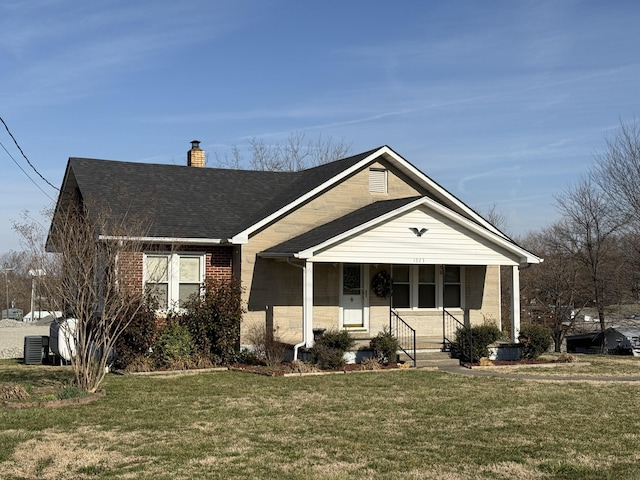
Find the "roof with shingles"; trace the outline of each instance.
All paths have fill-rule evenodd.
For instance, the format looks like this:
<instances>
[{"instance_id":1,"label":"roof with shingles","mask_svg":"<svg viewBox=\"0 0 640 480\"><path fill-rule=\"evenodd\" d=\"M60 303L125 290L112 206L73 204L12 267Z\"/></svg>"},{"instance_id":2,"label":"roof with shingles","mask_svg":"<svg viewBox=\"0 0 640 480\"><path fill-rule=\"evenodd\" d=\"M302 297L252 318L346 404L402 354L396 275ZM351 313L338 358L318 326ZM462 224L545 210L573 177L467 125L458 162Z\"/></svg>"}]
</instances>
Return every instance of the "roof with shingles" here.
<instances>
[{"instance_id":1,"label":"roof with shingles","mask_svg":"<svg viewBox=\"0 0 640 480\"><path fill-rule=\"evenodd\" d=\"M273 247L266 249L262 254L278 256L280 255L287 256L321 244L337 236L347 232L370 221L392 212L421 198L420 196L380 201L368 205L330 222L326 224L322 225Z\"/></svg>"},{"instance_id":2,"label":"roof with shingles","mask_svg":"<svg viewBox=\"0 0 640 480\"><path fill-rule=\"evenodd\" d=\"M329 180L378 150L374 149L350 157L298 172L281 172L202 168L174 165L140 163L70 157L61 198L68 194L71 199L77 188L87 206L94 209L108 208L110 213L120 218L127 216L140 219L147 219L151 225L147 237L179 238L228 239Z\"/></svg>"}]
</instances>

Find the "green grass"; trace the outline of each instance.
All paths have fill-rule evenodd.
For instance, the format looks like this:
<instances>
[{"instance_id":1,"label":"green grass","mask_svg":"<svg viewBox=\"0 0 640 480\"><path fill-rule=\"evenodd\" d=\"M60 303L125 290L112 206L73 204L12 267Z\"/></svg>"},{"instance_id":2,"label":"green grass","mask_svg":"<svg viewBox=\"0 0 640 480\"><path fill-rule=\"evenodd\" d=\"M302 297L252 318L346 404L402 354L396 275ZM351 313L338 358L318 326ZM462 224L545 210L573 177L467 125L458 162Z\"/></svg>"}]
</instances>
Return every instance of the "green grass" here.
<instances>
[{"instance_id":1,"label":"green grass","mask_svg":"<svg viewBox=\"0 0 640 480\"><path fill-rule=\"evenodd\" d=\"M59 408L32 408L21 410L0 408L0 478L10 480L40 478L108 479L113 478L170 479L212 478L335 479L434 479L557 479L640 478L637 466L640 456L640 383L547 382L468 377L429 371L409 370L300 377L267 377L237 372L213 372L184 376L108 376L104 385L108 395L90 404ZM0 362L0 383L37 384L51 377L60 382L69 381L70 371L64 368L20 365L14 362Z\"/></svg>"}]
</instances>

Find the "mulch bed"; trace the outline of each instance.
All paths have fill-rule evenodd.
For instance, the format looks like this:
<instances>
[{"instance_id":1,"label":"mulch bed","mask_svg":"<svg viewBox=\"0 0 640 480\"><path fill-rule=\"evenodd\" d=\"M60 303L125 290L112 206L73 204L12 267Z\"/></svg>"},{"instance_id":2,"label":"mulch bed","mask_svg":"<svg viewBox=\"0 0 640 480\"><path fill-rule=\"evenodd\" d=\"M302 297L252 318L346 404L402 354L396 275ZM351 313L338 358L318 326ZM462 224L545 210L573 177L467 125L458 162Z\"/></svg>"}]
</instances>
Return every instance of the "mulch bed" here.
<instances>
[{"instance_id":1,"label":"mulch bed","mask_svg":"<svg viewBox=\"0 0 640 480\"><path fill-rule=\"evenodd\" d=\"M228 367L229 370L268 376L277 376L315 374L344 373L366 371L389 370L396 370L402 368L406 368L401 365L379 365L374 368L364 364L347 364L338 370L322 370L311 368L303 370L291 363L283 363L277 366L267 366L243 364L235 364Z\"/></svg>"}]
</instances>

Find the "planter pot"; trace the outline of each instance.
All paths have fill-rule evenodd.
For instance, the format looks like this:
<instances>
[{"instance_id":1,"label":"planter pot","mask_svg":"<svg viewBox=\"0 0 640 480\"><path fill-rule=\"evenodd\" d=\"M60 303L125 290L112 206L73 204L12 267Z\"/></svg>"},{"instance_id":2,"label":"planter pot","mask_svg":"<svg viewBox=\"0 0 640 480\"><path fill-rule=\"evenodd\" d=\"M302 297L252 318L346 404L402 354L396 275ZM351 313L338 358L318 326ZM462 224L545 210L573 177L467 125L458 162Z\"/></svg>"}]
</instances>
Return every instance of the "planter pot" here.
<instances>
[{"instance_id":1,"label":"planter pot","mask_svg":"<svg viewBox=\"0 0 640 480\"><path fill-rule=\"evenodd\" d=\"M489 347L489 360L496 361L494 360L505 361L516 361L521 359L521 346L518 344L500 344Z\"/></svg>"}]
</instances>

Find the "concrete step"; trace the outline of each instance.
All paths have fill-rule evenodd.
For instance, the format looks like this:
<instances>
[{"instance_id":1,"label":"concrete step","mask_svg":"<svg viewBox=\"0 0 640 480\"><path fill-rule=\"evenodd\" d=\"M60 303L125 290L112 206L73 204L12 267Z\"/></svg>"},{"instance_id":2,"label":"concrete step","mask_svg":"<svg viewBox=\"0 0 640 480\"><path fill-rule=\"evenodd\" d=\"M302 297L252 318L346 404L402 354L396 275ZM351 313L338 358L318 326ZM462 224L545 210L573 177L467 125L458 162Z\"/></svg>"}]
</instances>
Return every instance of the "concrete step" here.
<instances>
[{"instance_id":1,"label":"concrete step","mask_svg":"<svg viewBox=\"0 0 640 480\"><path fill-rule=\"evenodd\" d=\"M449 352L440 352L418 351L416 355L416 367L429 367L436 368L459 365L459 359L451 358ZM400 361L410 362L412 361L404 353L400 355Z\"/></svg>"}]
</instances>

